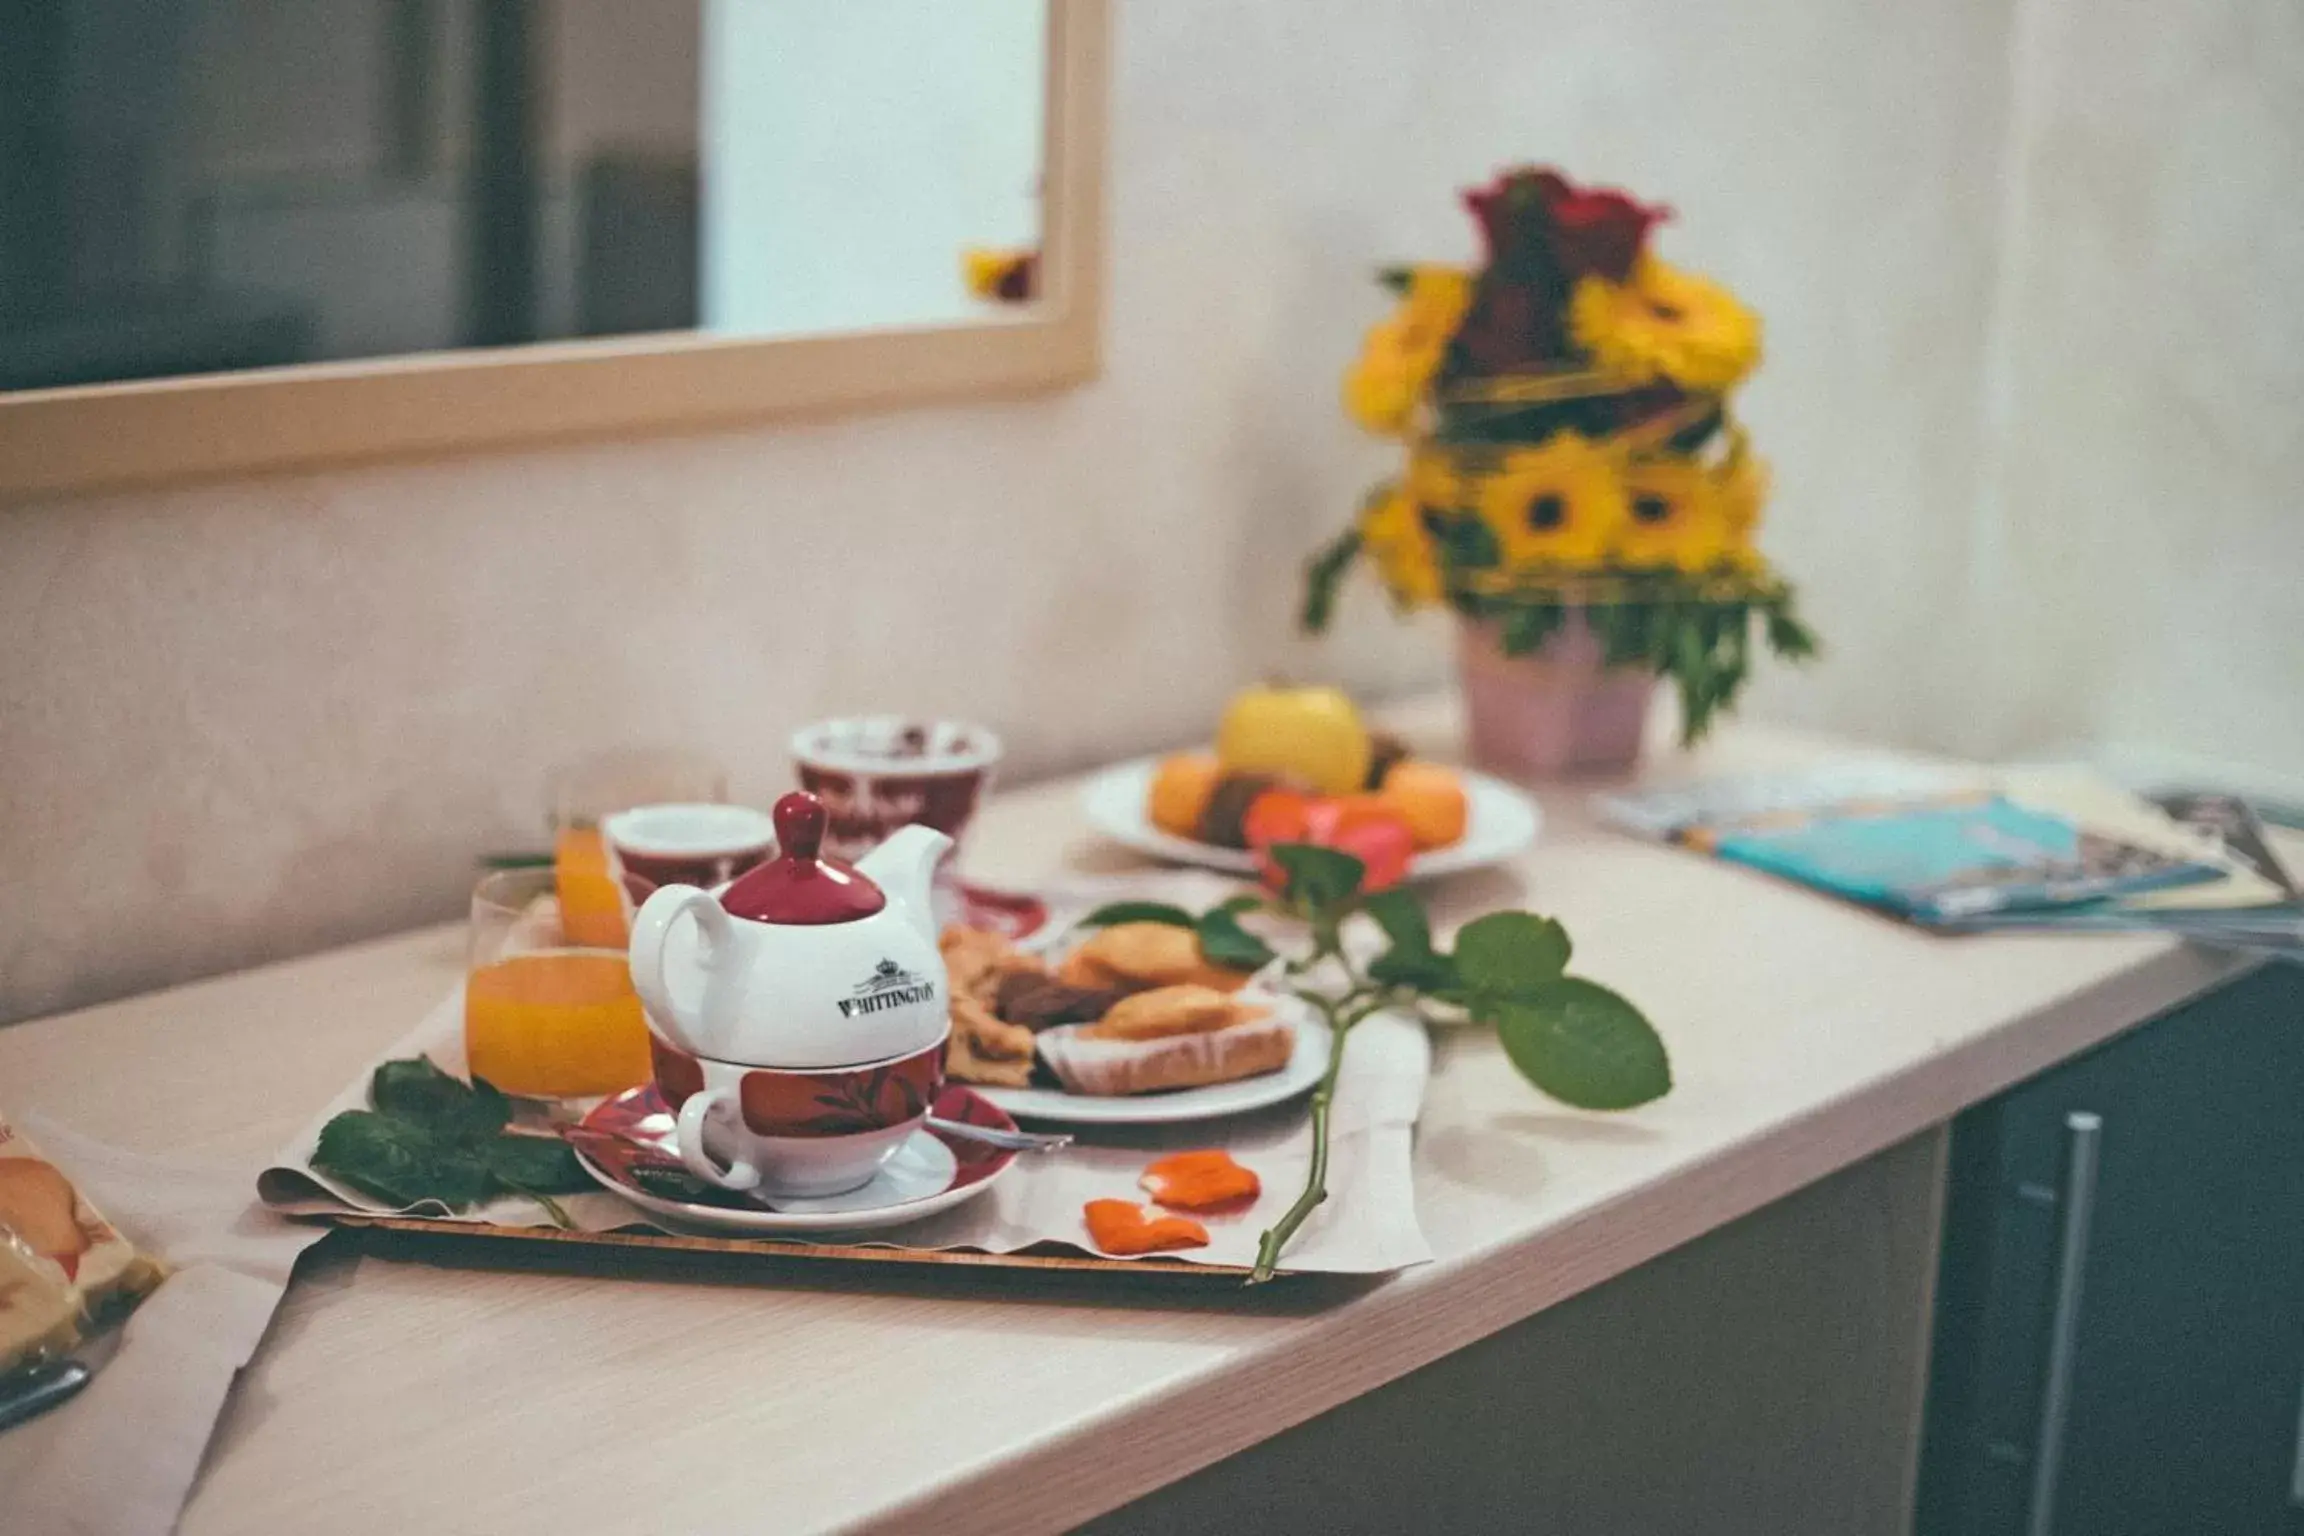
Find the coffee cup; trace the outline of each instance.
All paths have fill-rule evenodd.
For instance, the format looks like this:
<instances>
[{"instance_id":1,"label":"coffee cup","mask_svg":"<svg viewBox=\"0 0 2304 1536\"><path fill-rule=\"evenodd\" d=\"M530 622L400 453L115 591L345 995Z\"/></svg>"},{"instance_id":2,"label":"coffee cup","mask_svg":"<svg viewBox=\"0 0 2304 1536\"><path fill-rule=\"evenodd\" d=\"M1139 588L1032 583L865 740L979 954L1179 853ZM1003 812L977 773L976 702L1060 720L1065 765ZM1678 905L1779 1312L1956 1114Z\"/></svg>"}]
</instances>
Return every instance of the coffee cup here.
<instances>
[{"instance_id":1,"label":"coffee cup","mask_svg":"<svg viewBox=\"0 0 2304 1536\"><path fill-rule=\"evenodd\" d=\"M696 1057L653 1035L651 1043L657 1089L675 1115L675 1143L682 1162L695 1177L721 1188L765 1197L819 1197L848 1192L868 1183L897 1148L924 1124L944 1081L944 1042L888 1060L834 1068L782 1070Z\"/></svg>"},{"instance_id":2,"label":"coffee cup","mask_svg":"<svg viewBox=\"0 0 2304 1536\"><path fill-rule=\"evenodd\" d=\"M612 872L626 900L626 921L659 886L680 884L709 889L725 884L765 860L775 849L775 828L770 814L751 807L716 803L670 803L639 806L603 817L600 830Z\"/></svg>"},{"instance_id":3,"label":"coffee cup","mask_svg":"<svg viewBox=\"0 0 2304 1536\"><path fill-rule=\"evenodd\" d=\"M833 718L804 727L790 741L800 785L823 800L830 819L825 851L851 861L865 855L901 826L918 822L961 842L1001 753L1000 737L985 727L956 721L931 721L896 715ZM954 849L937 872L936 891L939 920L954 921L960 905Z\"/></svg>"}]
</instances>

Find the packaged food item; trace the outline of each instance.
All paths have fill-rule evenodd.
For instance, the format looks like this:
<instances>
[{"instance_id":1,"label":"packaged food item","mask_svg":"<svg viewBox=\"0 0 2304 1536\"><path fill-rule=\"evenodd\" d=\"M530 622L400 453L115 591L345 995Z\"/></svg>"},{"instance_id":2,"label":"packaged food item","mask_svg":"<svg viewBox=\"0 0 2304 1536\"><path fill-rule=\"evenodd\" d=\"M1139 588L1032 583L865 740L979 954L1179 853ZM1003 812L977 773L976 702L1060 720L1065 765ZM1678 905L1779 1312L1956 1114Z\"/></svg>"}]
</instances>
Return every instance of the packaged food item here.
<instances>
[{"instance_id":1,"label":"packaged food item","mask_svg":"<svg viewBox=\"0 0 2304 1536\"><path fill-rule=\"evenodd\" d=\"M126 1313L164 1277L162 1265L138 1251L25 1137L0 1119L0 1374L72 1347L82 1326L101 1326Z\"/></svg>"},{"instance_id":2,"label":"packaged food item","mask_svg":"<svg viewBox=\"0 0 2304 1536\"><path fill-rule=\"evenodd\" d=\"M19 1239L0 1233L0 1384L73 1348L80 1341L78 1298L69 1283Z\"/></svg>"}]
</instances>

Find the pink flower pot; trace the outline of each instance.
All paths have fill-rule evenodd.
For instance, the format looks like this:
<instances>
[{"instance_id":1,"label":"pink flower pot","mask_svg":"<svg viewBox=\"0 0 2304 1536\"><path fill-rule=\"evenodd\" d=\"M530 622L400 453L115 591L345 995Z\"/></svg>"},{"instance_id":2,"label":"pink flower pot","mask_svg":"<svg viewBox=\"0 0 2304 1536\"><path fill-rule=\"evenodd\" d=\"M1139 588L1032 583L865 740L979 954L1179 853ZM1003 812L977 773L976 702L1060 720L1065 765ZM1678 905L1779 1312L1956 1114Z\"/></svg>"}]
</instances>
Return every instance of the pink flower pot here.
<instances>
[{"instance_id":1,"label":"pink flower pot","mask_svg":"<svg viewBox=\"0 0 2304 1536\"><path fill-rule=\"evenodd\" d=\"M1621 772L1637 762L1656 681L1654 674L1635 668L1603 666L1601 645L1580 616L1575 616L1533 653L1512 658L1504 653L1500 629L1495 624L1466 622L1459 624L1458 663L1467 716L1469 753L1475 765L1508 777L1524 778Z\"/></svg>"}]
</instances>

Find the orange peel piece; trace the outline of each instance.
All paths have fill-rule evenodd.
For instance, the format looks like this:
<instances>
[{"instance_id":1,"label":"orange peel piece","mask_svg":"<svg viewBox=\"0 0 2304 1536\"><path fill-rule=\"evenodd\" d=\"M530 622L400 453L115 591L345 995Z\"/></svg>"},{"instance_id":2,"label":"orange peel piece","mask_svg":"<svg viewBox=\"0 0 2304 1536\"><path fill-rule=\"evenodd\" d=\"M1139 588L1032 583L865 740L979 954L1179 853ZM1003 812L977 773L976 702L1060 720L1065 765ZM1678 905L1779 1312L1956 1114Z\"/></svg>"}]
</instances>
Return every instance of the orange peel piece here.
<instances>
[{"instance_id":1,"label":"orange peel piece","mask_svg":"<svg viewBox=\"0 0 2304 1536\"><path fill-rule=\"evenodd\" d=\"M1205 1226L1187 1217L1168 1215L1125 1199L1097 1199L1086 1203L1083 1216L1094 1246L1108 1254L1128 1256L1206 1246L1210 1240Z\"/></svg>"},{"instance_id":2,"label":"orange peel piece","mask_svg":"<svg viewBox=\"0 0 2304 1536\"><path fill-rule=\"evenodd\" d=\"M1146 1168L1138 1183L1160 1206L1178 1210L1206 1210L1241 1204L1256 1198L1262 1190L1259 1176L1221 1149L1183 1152L1156 1160Z\"/></svg>"}]
</instances>

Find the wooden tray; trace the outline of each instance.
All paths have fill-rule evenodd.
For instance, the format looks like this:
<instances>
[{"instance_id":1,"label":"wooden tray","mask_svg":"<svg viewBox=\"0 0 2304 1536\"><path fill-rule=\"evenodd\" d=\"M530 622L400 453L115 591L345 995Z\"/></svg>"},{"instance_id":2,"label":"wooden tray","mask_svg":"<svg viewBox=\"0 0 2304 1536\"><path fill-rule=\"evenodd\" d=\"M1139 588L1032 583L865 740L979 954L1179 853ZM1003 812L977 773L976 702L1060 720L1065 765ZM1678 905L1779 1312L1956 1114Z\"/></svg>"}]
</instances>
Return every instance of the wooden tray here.
<instances>
[{"instance_id":1,"label":"wooden tray","mask_svg":"<svg viewBox=\"0 0 2304 1536\"><path fill-rule=\"evenodd\" d=\"M678 1235L649 1230L586 1232L534 1226L510 1226L416 1217L346 1213L319 1217L336 1226L562 1245L575 1249L636 1249L695 1254L739 1255L771 1265L828 1261L937 1269L1020 1270L1047 1273L1095 1273L1142 1278L1157 1277L1162 1286L1196 1283L1235 1289L1251 1273L1245 1266L1198 1264L1166 1259L1117 1260L1078 1254L1051 1243L1004 1255L970 1250L934 1250L888 1246L798 1242L789 1240Z\"/></svg>"}]
</instances>

